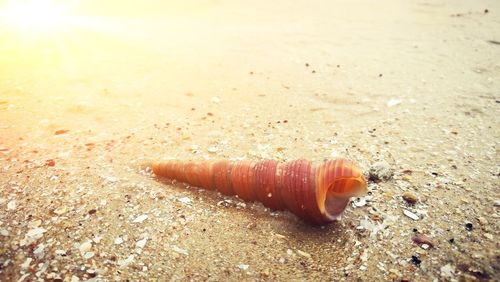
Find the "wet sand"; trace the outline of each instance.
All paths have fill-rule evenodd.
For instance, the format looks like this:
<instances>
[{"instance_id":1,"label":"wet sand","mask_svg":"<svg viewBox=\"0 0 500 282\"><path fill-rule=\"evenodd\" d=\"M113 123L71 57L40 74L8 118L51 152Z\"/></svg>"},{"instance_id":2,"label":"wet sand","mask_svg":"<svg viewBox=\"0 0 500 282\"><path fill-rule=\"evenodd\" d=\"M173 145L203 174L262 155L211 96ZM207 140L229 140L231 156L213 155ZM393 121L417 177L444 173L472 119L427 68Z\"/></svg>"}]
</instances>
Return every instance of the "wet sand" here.
<instances>
[{"instance_id":1,"label":"wet sand","mask_svg":"<svg viewBox=\"0 0 500 282\"><path fill-rule=\"evenodd\" d=\"M276 1L237 3L233 1L204 2L200 4L177 4L169 8L143 4L147 12L136 16L131 8L126 18L114 17L111 33L87 31L84 45L75 33L62 52L54 49L21 49L16 44L0 46L0 247L0 281L154 280L385 281L499 281L500 158L498 153L500 86L500 3L496 1L450 1L426 2L378 1L376 5L367 1L340 1L320 3ZM380 163L393 174L390 179L369 183L369 196L354 200L340 222L321 227L310 226L286 212L273 212L256 203L245 203L236 198L158 181L140 166L147 161L173 158L198 160L224 158L258 160L270 158L284 161L303 158L315 161L342 156L356 161L366 174ZM418 244L411 240L413 236L427 237L433 244ZM416 197L415 204L406 201Z\"/></svg>"}]
</instances>

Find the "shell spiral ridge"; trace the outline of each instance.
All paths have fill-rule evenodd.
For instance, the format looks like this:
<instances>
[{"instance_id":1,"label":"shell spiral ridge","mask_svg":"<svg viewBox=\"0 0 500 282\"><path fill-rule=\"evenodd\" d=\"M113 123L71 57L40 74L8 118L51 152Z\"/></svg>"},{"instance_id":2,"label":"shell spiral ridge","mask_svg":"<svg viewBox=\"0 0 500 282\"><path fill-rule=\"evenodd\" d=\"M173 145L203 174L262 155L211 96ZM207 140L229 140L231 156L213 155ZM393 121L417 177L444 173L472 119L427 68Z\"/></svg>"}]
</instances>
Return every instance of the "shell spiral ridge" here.
<instances>
[{"instance_id":1,"label":"shell spiral ridge","mask_svg":"<svg viewBox=\"0 0 500 282\"><path fill-rule=\"evenodd\" d=\"M345 209L351 197L364 195L367 191L367 183L360 170L350 161L342 159L336 159L317 164L304 160L298 160L282 163L272 160L266 160L257 162L247 161L240 161L232 162L227 160L209 161L181 161L175 160L153 163L152 168L155 175L210 190L215 190L225 195L235 195L245 201L251 202L256 201L273 210L288 210L303 220L316 224L325 224L338 219Z\"/></svg>"}]
</instances>

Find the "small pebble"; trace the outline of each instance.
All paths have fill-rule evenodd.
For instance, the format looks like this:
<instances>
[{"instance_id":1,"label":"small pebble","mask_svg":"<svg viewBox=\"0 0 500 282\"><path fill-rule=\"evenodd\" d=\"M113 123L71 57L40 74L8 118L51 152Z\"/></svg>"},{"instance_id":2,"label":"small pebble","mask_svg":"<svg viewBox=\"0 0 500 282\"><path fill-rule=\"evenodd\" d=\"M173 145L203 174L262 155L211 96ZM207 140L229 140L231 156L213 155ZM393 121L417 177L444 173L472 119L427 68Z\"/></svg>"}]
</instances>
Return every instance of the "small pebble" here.
<instances>
[{"instance_id":1,"label":"small pebble","mask_svg":"<svg viewBox=\"0 0 500 282\"><path fill-rule=\"evenodd\" d=\"M484 226L488 224L488 220L487 222L486 218L482 217L478 217L478 220L480 224Z\"/></svg>"},{"instance_id":2,"label":"small pebble","mask_svg":"<svg viewBox=\"0 0 500 282\"><path fill-rule=\"evenodd\" d=\"M264 270L260 272L261 276L266 278L267 277L271 276L270 275L270 270L268 269L264 269Z\"/></svg>"},{"instance_id":3,"label":"small pebble","mask_svg":"<svg viewBox=\"0 0 500 282\"><path fill-rule=\"evenodd\" d=\"M472 231L473 229L473 224L469 222L470 223L466 223L465 225L465 229L468 231Z\"/></svg>"},{"instance_id":4,"label":"small pebble","mask_svg":"<svg viewBox=\"0 0 500 282\"><path fill-rule=\"evenodd\" d=\"M54 134L57 135L65 134L69 132L69 130L61 129L56 131L55 130Z\"/></svg>"},{"instance_id":5,"label":"small pebble","mask_svg":"<svg viewBox=\"0 0 500 282\"><path fill-rule=\"evenodd\" d=\"M411 204L415 204L418 200L417 196L411 192L405 192L402 196L403 199L407 202Z\"/></svg>"},{"instance_id":6,"label":"small pebble","mask_svg":"<svg viewBox=\"0 0 500 282\"><path fill-rule=\"evenodd\" d=\"M420 258L417 256L412 256L411 259L411 261L414 265L419 266L420 266L421 262L422 262Z\"/></svg>"},{"instance_id":7,"label":"small pebble","mask_svg":"<svg viewBox=\"0 0 500 282\"><path fill-rule=\"evenodd\" d=\"M377 162L372 165L369 170L369 180L377 182L384 180L387 180L391 179L394 173L390 166L386 161L382 160L382 161Z\"/></svg>"}]
</instances>

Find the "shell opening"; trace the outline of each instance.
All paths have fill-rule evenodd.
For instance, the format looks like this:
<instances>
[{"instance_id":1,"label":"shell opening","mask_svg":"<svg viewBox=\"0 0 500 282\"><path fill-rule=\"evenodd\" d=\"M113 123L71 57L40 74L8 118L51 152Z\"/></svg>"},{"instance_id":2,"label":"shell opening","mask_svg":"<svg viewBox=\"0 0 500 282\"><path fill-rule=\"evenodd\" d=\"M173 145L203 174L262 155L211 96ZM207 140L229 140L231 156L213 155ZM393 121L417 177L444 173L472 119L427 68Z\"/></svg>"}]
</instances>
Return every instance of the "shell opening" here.
<instances>
[{"instance_id":1,"label":"shell opening","mask_svg":"<svg viewBox=\"0 0 500 282\"><path fill-rule=\"evenodd\" d=\"M346 208L349 202L350 202L350 198L344 198L338 197L328 192L326 197L325 204L325 211L326 215L330 220L334 220L339 219L341 215Z\"/></svg>"},{"instance_id":2,"label":"shell opening","mask_svg":"<svg viewBox=\"0 0 500 282\"><path fill-rule=\"evenodd\" d=\"M334 189L335 187L335 182L329 185L326 193L325 202L325 216L331 220L335 220L339 219L345 209L346 209L351 197L355 197L365 195L367 191L367 186L366 182L363 177L356 179L351 179L350 188L345 191L344 193L340 193Z\"/></svg>"}]
</instances>

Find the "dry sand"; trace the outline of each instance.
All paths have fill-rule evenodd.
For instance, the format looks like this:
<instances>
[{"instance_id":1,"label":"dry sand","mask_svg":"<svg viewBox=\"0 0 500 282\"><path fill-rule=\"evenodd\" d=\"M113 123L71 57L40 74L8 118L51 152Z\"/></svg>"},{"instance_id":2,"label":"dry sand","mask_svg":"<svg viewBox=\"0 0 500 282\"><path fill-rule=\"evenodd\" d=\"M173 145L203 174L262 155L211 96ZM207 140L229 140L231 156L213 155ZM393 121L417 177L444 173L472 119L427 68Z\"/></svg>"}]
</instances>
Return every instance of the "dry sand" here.
<instances>
[{"instance_id":1,"label":"dry sand","mask_svg":"<svg viewBox=\"0 0 500 282\"><path fill-rule=\"evenodd\" d=\"M500 1L491 1L307 1L205 1L200 4L181 4L167 8L145 2L141 16L129 7L126 18L115 18L121 32L87 35L93 42L68 41L65 55L50 49L21 49L15 45L1 45L0 66L0 281L54 280L58 281L97 280L212 280L455 281L500 280L499 232L500 200L499 191ZM262 206L192 188L186 188L161 183L139 168L144 161L158 159L244 158L254 160L269 158L284 160L304 158L317 161L341 156L355 160L365 172L380 164L394 173L390 179L370 184L371 195L354 201L340 222L321 227L307 225L286 212L271 212ZM433 247L413 243L414 235L424 235L432 241ZM411 205L402 198L403 194L418 201Z\"/></svg>"}]
</instances>

